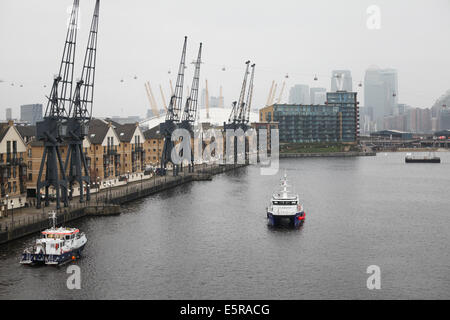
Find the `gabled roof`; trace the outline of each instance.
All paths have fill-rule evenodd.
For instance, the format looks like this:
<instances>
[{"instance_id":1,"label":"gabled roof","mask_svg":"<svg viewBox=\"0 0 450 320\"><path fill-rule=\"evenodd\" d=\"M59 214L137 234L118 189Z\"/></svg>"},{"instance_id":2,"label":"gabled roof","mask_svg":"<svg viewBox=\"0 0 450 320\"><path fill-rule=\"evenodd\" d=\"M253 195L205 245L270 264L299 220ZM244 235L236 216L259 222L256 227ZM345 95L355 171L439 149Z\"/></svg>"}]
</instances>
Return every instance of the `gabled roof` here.
<instances>
[{"instance_id":1,"label":"gabled roof","mask_svg":"<svg viewBox=\"0 0 450 320\"><path fill-rule=\"evenodd\" d=\"M1 142L8 131L9 129L9 124L7 123L0 123L0 140Z\"/></svg>"},{"instance_id":2,"label":"gabled roof","mask_svg":"<svg viewBox=\"0 0 450 320\"><path fill-rule=\"evenodd\" d=\"M24 140L29 139L30 139L36 136L36 126L16 126L17 130Z\"/></svg>"},{"instance_id":3,"label":"gabled roof","mask_svg":"<svg viewBox=\"0 0 450 320\"><path fill-rule=\"evenodd\" d=\"M144 132L144 136L146 140L149 139L163 139L163 135L160 133L160 129L159 125L145 131Z\"/></svg>"},{"instance_id":4,"label":"gabled roof","mask_svg":"<svg viewBox=\"0 0 450 320\"><path fill-rule=\"evenodd\" d=\"M16 133L17 135L24 147L26 150L26 144L23 137L17 129L17 127L11 119L10 121L2 123L0 123L0 142L4 139L8 132L10 128L14 131L15 135Z\"/></svg>"},{"instance_id":5,"label":"gabled roof","mask_svg":"<svg viewBox=\"0 0 450 320\"><path fill-rule=\"evenodd\" d=\"M121 142L130 142L136 130L137 126L137 124L135 123L132 123L128 124L120 125L116 127L116 131L118 135Z\"/></svg>"},{"instance_id":6,"label":"gabled roof","mask_svg":"<svg viewBox=\"0 0 450 320\"><path fill-rule=\"evenodd\" d=\"M88 135L89 139L92 144L102 144L109 130L110 126L108 123L102 120L98 119L91 119L89 123L89 131Z\"/></svg>"}]
</instances>

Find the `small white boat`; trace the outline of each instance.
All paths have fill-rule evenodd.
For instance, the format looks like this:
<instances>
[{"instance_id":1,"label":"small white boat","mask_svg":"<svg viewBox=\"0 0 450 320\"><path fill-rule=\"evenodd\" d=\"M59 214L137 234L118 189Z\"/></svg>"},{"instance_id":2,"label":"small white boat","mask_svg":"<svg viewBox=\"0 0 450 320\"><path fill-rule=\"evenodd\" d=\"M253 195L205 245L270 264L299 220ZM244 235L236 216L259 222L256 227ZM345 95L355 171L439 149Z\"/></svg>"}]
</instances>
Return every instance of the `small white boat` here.
<instances>
[{"instance_id":1,"label":"small white boat","mask_svg":"<svg viewBox=\"0 0 450 320\"><path fill-rule=\"evenodd\" d=\"M73 228L63 228L65 227L56 228L56 213L54 212L49 213L53 223L52 228L45 230L41 233L41 238L36 240L36 242L34 246L24 250L20 263L27 265L43 264L48 265L60 265L72 260L79 258L84 247L87 241L85 234L80 232L79 229Z\"/></svg>"},{"instance_id":2,"label":"small white boat","mask_svg":"<svg viewBox=\"0 0 450 320\"><path fill-rule=\"evenodd\" d=\"M284 178L281 182L281 191L277 193L273 194L269 207L267 209L267 214L268 224L271 226L275 226L279 224L284 220L288 220L290 224L296 227L300 226L304 223L305 219L305 213L302 205L299 200L299 196L289 192L288 187L289 187L286 172Z\"/></svg>"},{"instance_id":3,"label":"small white boat","mask_svg":"<svg viewBox=\"0 0 450 320\"><path fill-rule=\"evenodd\" d=\"M407 154L405 158L405 162L408 163L441 163L440 157L435 156L433 152L433 154L430 152L428 156L418 157L420 156L414 156L410 153Z\"/></svg>"}]
</instances>

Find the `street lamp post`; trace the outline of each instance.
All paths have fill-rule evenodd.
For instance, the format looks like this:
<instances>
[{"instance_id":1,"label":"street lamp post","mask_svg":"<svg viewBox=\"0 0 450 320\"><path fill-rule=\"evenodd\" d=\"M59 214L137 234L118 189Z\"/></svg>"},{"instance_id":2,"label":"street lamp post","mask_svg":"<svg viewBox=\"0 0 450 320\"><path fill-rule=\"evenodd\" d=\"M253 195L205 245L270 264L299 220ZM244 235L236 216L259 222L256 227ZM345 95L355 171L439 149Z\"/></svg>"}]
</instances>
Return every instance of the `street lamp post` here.
<instances>
[{"instance_id":1,"label":"street lamp post","mask_svg":"<svg viewBox=\"0 0 450 320\"><path fill-rule=\"evenodd\" d=\"M7 202L6 200L6 207L5 204L5 200L2 200L2 217L5 217L6 216Z\"/></svg>"},{"instance_id":2,"label":"street lamp post","mask_svg":"<svg viewBox=\"0 0 450 320\"><path fill-rule=\"evenodd\" d=\"M108 189L106 189L106 196L104 200L105 200L105 204L107 203L109 198L110 182L108 182L107 181L106 186Z\"/></svg>"},{"instance_id":3,"label":"street lamp post","mask_svg":"<svg viewBox=\"0 0 450 320\"><path fill-rule=\"evenodd\" d=\"M45 197L42 193L41 196L41 202L43 202ZM45 205L42 206L42 210L43 216L45 213L44 211Z\"/></svg>"},{"instance_id":4,"label":"street lamp post","mask_svg":"<svg viewBox=\"0 0 450 320\"><path fill-rule=\"evenodd\" d=\"M110 193L110 203L112 203L112 189L114 185L114 182L111 182Z\"/></svg>"},{"instance_id":5,"label":"street lamp post","mask_svg":"<svg viewBox=\"0 0 450 320\"><path fill-rule=\"evenodd\" d=\"M12 209L11 211L12 217L12 225L14 229L14 203L12 199L10 201Z\"/></svg>"},{"instance_id":6,"label":"street lamp post","mask_svg":"<svg viewBox=\"0 0 450 320\"><path fill-rule=\"evenodd\" d=\"M127 190L126 188L127 192L127 196L128 194L128 187L129 179L130 171L127 171Z\"/></svg>"},{"instance_id":7,"label":"street lamp post","mask_svg":"<svg viewBox=\"0 0 450 320\"><path fill-rule=\"evenodd\" d=\"M6 198L6 211L5 212L7 218L8 216L8 206L9 200L9 196L7 193Z\"/></svg>"},{"instance_id":8,"label":"street lamp post","mask_svg":"<svg viewBox=\"0 0 450 320\"><path fill-rule=\"evenodd\" d=\"M100 192L100 184L101 186L100 182L100 178L98 175L96 179L97 186L97 190L96 201L98 206L98 195Z\"/></svg>"}]
</instances>

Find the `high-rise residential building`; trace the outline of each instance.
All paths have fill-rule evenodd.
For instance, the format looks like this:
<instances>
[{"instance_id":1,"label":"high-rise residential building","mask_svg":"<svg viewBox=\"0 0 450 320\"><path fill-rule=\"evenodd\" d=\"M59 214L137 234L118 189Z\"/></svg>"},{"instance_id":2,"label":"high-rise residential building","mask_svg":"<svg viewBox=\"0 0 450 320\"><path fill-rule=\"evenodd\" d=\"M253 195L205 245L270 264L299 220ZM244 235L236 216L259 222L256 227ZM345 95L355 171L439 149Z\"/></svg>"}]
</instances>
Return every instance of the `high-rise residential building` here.
<instances>
[{"instance_id":1,"label":"high-rise residential building","mask_svg":"<svg viewBox=\"0 0 450 320\"><path fill-rule=\"evenodd\" d=\"M398 115L401 115L407 113L411 108L412 107L406 104L398 104L397 107L397 111Z\"/></svg>"},{"instance_id":2,"label":"high-rise residential building","mask_svg":"<svg viewBox=\"0 0 450 320\"><path fill-rule=\"evenodd\" d=\"M289 96L289 104L301 104L305 105L310 103L310 97L309 86L307 85L298 84L296 85L290 89Z\"/></svg>"},{"instance_id":3,"label":"high-rise residential building","mask_svg":"<svg viewBox=\"0 0 450 320\"><path fill-rule=\"evenodd\" d=\"M310 103L314 105L315 104L325 104L326 98L326 88L312 87L314 88L310 88Z\"/></svg>"},{"instance_id":4,"label":"high-rise residential building","mask_svg":"<svg viewBox=\"0 0 450 320\"><path fill-rule=\"evenodd\" d=\"M449 127L446 124L448 120L448 112L450 111L446 111L444 110L449 110L450 106L450 90L448 90L440 97L439 97L433 105L431 109L432 111L432 115L435 119L436 126L436 130L445 130L444 128L440 128L441 125Z\"/></svg>"},{"instance_id":5,"label":"high-rise residential building","mask_svg":"<svg viewBox=\"0 0 450 320\"><path fill-rule=\"evenodd\" d=\"M432 118L432 110L428 108L412 108L406 105L398 105L401 106L406 106L407 108L402 111L402 108L398 108L401 113L395 115L387 116L383 117L383 128L386 130L394 130L417 133L430 133L436 130L436 118Z\"/></svg>"},{"instance_id":6,"label":"high-rise residential building","mask_svg":"<svg viewBox=\"0 0 450 320\"><path fill-rule=\"evenodd\" d=\"M43 119L43 105L41 104L32 104L28 105L22 105L21 108L20 115L20 119L21 121L30 123L31 125L35 125L37 121L42 121Z\"/></svg>"},{"instance_id":7,"label":"high-rise residential building","mask_svg":"<svg viewBox=\"0 0 450 320\"><path fill-rule=\"evenodd\" d=\"M409 110L406 114L406 124L405 131L417 133L432 133L432 124L431 109L414 108Z\"/></svg>"},{"instance_id":8,"label":"high-rise residential building","mask_svg":"<svg viewBox=\"0 0 450 320\"><path fill-rule=\"evenodd\" d=\"M7 121L12 120L12 108L6 108L6 119Z\"/></svg>"},{"instance_id":9,"label":"high-rise residential building","mask_svg":"<svg viewBox=\"0 0 450 320\"><path fill-rule=\"evenodd\" d=\"M277 122L279 129L279 136L280 142L293 143L328 142L340 142L353 144L356 143L359 135L359 124L357 92L336 92L332 93L327 93L327 104L321 105L279 104L268 106L260 110L260 122Z\"/></svg>"},{"instance_id":10,"label":"high-rise residential building","mask_svg":"<svg viewBox=\"0 0 450 320\"><path fill-rule=\"evenodd\" d=\"M439 130L450 130L450 107L446 107L440 110L440 117Z\"/></svg>"},{"instance_id":11,"label":"high-rise residential building","mask_svg":"<svg viewBox=\"0 0 450 320\"><path fill-rule=\"evenodd\" d=\"M339 135L339 141L344 142L356 142L359 137L359 111L357 97L357 92L345 92L339 91L337 92L331 92L327 93L327 105L331 107L338 107Z\"/></svg>"},{"instance_id":12,"label":"high-rise residential building","mask_svg":"<svg viewBox=\"0 0 450 320\"><path fill-rule=\"evenodd\" d=\"M393 69L381 69L377 67L371 67L366 71L364 83L365 81L365 99L364 103L365 107L371 107L373 110L373 118L372 120L376 122L378 126L378 130L384 129L383 126L383 118L386 116L392 116L397 108L398 100L398 86L397 71Z\"/></svg>"},{"instance_id":13,"label":"high-rise residential building","mask_svg":"<svg viewBox=\"0 0 450 320\"><path fill-rule=\"evenodd\" d=\"M353 90L352 84L352 80L351 71L349 70L333 70L331 76L331 92L341 91L345 91L350 92Z\"/></svg>"}]
</instances>

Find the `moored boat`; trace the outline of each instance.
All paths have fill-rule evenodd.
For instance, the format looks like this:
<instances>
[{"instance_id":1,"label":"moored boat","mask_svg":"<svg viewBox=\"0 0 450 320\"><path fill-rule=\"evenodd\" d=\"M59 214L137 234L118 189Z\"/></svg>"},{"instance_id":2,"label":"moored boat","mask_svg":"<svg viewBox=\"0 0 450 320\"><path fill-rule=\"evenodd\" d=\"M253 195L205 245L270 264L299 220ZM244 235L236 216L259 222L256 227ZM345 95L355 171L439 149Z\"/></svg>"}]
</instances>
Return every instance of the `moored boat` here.
<instances>
[{"instance_id":1,"label":"moored boat","mask_svg":"<svg viewBox=\"0 0 450 320\"><path fill-rule=\"evenodd\" d=\"M31 247L24 250L20 263L26 265L44 264L47 265L60 265L80 257L87 241L85 234L80 232L78 228L68 228L62 227L56 228L56 212L51 212L50 214L53 224L52 228L41 231L41 238L36 240L35 244Z\"/></svg>"},{"instance_id":2,"label":"moored boat","mask_svg":"<svg viewBox=\"0 0 450 320\"><path fill-rule=\"evenodd\" d=\"M422 157L414 156L410 153L408 153L405 158L405 162L408 163L441 163L440 157L438 157L434 155L424 156Z\"/></svg>"}]
</instances>

